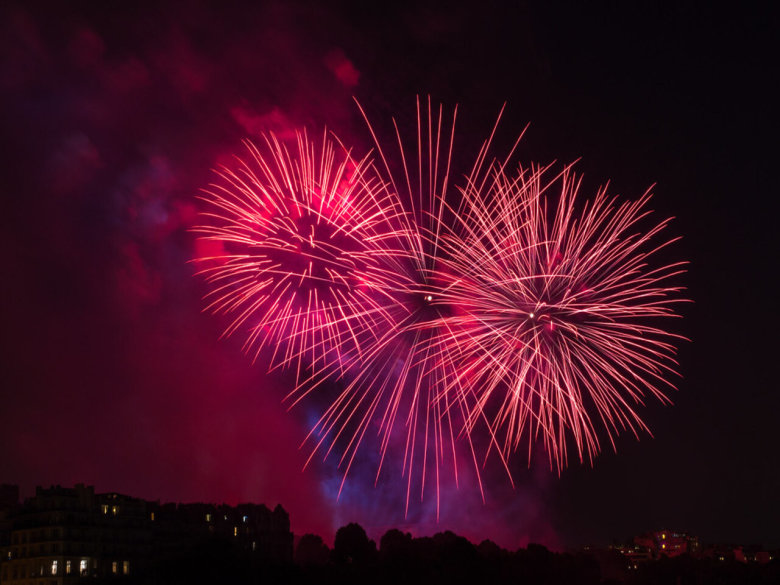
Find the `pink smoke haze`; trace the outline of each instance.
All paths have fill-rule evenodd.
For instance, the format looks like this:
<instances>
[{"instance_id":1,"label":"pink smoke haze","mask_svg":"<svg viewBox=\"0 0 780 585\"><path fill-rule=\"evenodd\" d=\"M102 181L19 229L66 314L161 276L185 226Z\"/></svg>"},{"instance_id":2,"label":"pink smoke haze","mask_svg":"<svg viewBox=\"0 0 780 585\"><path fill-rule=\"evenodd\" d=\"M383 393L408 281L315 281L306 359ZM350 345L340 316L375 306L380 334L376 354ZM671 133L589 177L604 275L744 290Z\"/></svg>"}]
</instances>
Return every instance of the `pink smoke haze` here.
<instances>
[{"instance_id":1,"label":"pink smoke haze","mask_svg":"<svg viewBox=\"0 0 780 585\"><path fill-rule=\"evenodd\" d=\"M487 537L510 549L535 540L554 548L617 539L664 527L689 531L706 541L780 544L780 473L775 434L780 395L776 391L776 242L772 116L773 20L754 8L696 10L682 2L663 9L645 4L557 8L551 3L479 2L438 7L431 3L230 2L84 3L12 0L0 4L0 97L2 298L0 316L0 483L19 484L24 496L40 485L86 483L105 490L161 501L260 502L288 510L294 533L317 532L330 541L337 527L355 520L376 540L391 526L422 535L450 529L477 541ZM505 100L508 106L493 142L496 153L508 153L525 124L532 123L516 150L517 160L576 164L584 180L573 218L604 182L620 201L634 201L653 184L652 217L673 217L668 234L685 238L658 255L664 263L690 259L692 268L681 284L696 302L684 308L680 334L693 341L680 347L678 391L664 391L674 407L650 400L636 409L654 435L637 442L628 431L615 436L615 451L606 437L592 466L573 450L560 473L537 444L528 465L526 446L510 461L513 489L494 449L476 444L489 461L458 461L459 482L452 482L452 461L442 462L439 507L402 473L405 419L399 416L389 455L377 482L378 448L361 450L338 497L345 467L320 450L304 470L312 445L300 446L340 386L336 381L293 408L284 399L297 382L293 370L268 371L270 354L246 357L241 336L223 336L232 316L205 312L208 284L195 276L199 259L223 255L228 245L197 240L203 193L221 166L232 167L245 139L257 140L264 131L288 141L303 127L314 140L332 131L358 161L369 152L382 164L355 99L362 105L390 155L389 170L405 185L394 128L417 148L416 94L460 108L449 183L454 202ZM516 365L507 357L461 376L464 385L498 375ZM560 335L562 322L552 320L541 336ZM366 428L367 441L382 440L377 425ZM509 439L498 416L493 428ZM484 501L474 475L481 473Z\"/></svg>"}]
</instances>

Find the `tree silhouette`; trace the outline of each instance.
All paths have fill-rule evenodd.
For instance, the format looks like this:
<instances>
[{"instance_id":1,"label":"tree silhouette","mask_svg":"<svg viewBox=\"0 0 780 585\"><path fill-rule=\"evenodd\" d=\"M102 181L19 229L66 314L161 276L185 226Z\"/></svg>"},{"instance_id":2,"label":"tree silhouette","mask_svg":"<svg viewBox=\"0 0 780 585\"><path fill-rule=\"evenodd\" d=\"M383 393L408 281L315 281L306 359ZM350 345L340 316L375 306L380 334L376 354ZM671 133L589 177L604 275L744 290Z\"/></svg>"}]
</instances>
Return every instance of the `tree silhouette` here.
<instances>
[{"instance_id":1,"label":"tree silhouette","mask_svg":"<svg viewBox=\"0 0 780 585\"><path fill-rule=\"evenodd\" d=\"M351 523L342 527L337 531L334 542L334 546L331 557L336 564L345 564L364 565L373 561L376 556L376 545L374 541L369 539L364 529L358 523Z\"/></svg>"},{"instance_id":2,"label":"tree silhouette","mask_svg":"<svg viewBox=\"0 0 780 585\"><path fill-rule=\"evenodd\" d=\"M294 558L295 563L301 566L323 566L328 563L330 556L330 550L319 535L311 534L304 534L301 538L296 548Z\"/></svg>"}]
</instances>

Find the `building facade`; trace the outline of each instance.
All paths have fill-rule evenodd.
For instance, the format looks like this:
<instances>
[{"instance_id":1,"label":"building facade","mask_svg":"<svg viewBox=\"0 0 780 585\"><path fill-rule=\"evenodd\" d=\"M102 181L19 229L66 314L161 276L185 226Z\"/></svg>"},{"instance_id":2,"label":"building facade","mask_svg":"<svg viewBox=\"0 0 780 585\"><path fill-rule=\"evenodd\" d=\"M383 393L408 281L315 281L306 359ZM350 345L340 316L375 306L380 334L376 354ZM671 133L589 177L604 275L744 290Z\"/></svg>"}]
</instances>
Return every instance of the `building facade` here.
<instances>
[{"instance_id":1,"label":"building facade","mask_svg":"<svg viewBox=\"0 0 780 585\"><path fill-rule=\"evenodd\" d=\"M292 562L293 544L293 535L288 514L280 505L272 511L263 504L244 503L234 506L197 503L187 504L150 504L155 549L162 555L174 553L208 539L220 539L231 542L235 548L252 554L257 560L272 563Z\"/></svg>"},{"instance_id":2,"label":"building facade","mask_svg":"<svg viewBox=\"0 0 780 585\"><path fill-rule=\"evenodd\" d=\"M149 557L151 549L151 532L146 511L146 501L115 493L95 494L94 488L80 484L72 488L53 487L46 489L37 487L35 496L26 500L11 516L10 542L6 547L0 571L0 583L11 583L15 585L62 585L75 582L84 577L104 577L128 575L140 568Z\"/></svg>"},{"instance_id":3,"label":"building facade","mask_svg":"<svg viewBox=\"0 0 780 585\"><path fill-rule=\"evenodd\" d=\"M0 512L0 585L65 585L89 578L114 579L121 581L123 577L138 576L154 571L171 559L180 558L218 542L260 564L288 563L292 560L293 540L288 513L279 505L272 511L262 504L241 504L237 506L206 504L159 504L116 493L97 494L92 486L79 484L72 488L56 486L46 489L38 487L34 496L19 504L17 488L15 501L9 491Z\"/></svg>"},{"instance_id":4,"label":"building facade","mask_svg":"<svg viewBox=\"0 0 780 585\"><path fill-rule=\"evenodd\" d=\"M698 538L686 532L667 530L664 529L634 537L634 546L642 548L650 552L653 559L657 559L661 557L675 557L685 554L695 555L700 552L701 547Z\"/></svg>"}]
</instances>

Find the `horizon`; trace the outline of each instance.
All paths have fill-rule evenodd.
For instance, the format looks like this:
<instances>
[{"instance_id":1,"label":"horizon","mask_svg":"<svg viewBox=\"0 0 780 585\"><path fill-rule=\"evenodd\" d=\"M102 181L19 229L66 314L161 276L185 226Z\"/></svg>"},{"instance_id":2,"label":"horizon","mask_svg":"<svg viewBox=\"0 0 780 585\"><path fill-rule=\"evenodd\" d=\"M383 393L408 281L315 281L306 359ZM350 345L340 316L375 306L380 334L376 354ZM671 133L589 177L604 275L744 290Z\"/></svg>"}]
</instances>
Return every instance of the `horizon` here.
<instances>
[{"instance_id":1,"label":"horizon","mask_svg":"<svg viewBox=\"0 0 780 585\"><path fill-rule=\"evenodd\" d=\"M94 485L79 482L71 486L53 484L49 486L36 485L31 495L24 495L19 485L5 483L1 485L20 488L18 505L22 505L29 499L34 498L39 490L64 489L74 489L81 486L87 489L94 489L95 496L111 494L115 494L162 506L169 505L184 506L197 505L237 507L244 505L262 506L269 510L274 510L278 505L289 515L290 529L294 537L294 547L302 536L310 535L319 536L328 547L332 548L335 534L338 530L350 524L356 524L366 530L369 539L379 545L382 536L391 531L396 530L416 538L429 538L439 534L449 532L466 539L475 546L487 541L492 542L507 551L525 549L530 545L541 545L553 552L561 553L594 549L609 549L619 545L633 544L635 538L665 532L678 533L697 540L702 549L721 546L758 547L762 550L780 550L780 546L773 547L757 542L740 542L733 540L714 542L703 541L698 535L679 526L665 526L647 527L624 537L611 537L610 542L586 543L576 546L557 547L544 542L530 541L513 546L508 546L494 540L487 536L480 539L475 539L446 527L435 527L413 523L390 525L382 528L372 527L367 528L357 521L348 521L338 527L330 534L296 531L294 518L290 515L282 502L238 501L234 502L204 501L165 501L160 499L148 498L112 490L103 491L95 489Z\"/></svg>"}]
</instances>

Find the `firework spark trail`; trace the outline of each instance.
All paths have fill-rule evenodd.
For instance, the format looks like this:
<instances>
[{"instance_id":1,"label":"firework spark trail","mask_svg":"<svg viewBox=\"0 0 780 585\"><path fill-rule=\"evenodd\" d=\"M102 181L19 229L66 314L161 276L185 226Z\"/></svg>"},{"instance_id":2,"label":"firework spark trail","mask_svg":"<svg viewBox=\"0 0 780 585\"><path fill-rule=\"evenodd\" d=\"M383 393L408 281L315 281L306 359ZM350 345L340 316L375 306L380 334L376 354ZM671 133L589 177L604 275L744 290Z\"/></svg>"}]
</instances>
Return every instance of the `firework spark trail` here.
<instances>
[{"instance_id":1,"label":"firework spark trail","mask_svg":"<svg viewBox=\"0 0 780 585\"><path fill-rule=\"evenodd\" d=\"M579 460L592 459L601 449L596 418L612 446L619 431L648 431L635 409L647 393L668 402L663 389L674 387L665 377L676 373L675 345L682 338L659 327L656 320L675 316L674 305L680 302L680 288L670 283L684 270L684 262L649 268L657 252L675 240L655 241L670 221L665 220L644 231L639 225L648 219L649 192L636 201L619 204L602 190L578 212L575 203L580 183L569 167L548 181L549 167L518 171L515 177L508 176L503 165L493 165L489 183L467 183L455 227L442 238L447 253L444 265L461 277L445 292L449 302L459 307L460 313L450 318L452 334L435 340L459 367L448 370L454 373L444 392L457 394L469 412L467 430L478 420L488 419L493 436L502 438L500 452L505 459L526 439L529 459L534 441L541 438L552 464L559 470L567 464L570 441L575 446ZM548 193L559 185L557 200Z\"/></svg>"},{"instance_id":2,"label":"firework spark trail","mask_svg":"<svg viewBox=\"0 0 780 585\"><path fill-rule=\"evenodd\" d=\"M199 259L206 266L200 271L213 287L208 310L235 315L225 335L248 329L245 350L256 358L273 339L272 367L295 367L300 384L287 396L292 407L319 388L329 393L334 379L345 387L333 398L306 439L313 442L312 455L339 452L344 481L369 430L374 426L381 445L377 481L388 451L400 427L406 428L402 471L407 477L407 510L414 481L419 483L422 500L429 475L433 472L438 503L441 464L449 455L455 463L454 426L447 401L434 398L444 376L439 367L448 360L419 341L428 339L437 326L439 311L431 308L436 284L433 280L436 264L435 238L429 237L441 222L431 214L441 200L433 193L446 192L452 143L445 156L440 154L443 117L440 109L434 132L429 104L427 131L417 126L418 178L413 183L406 161L403 141L396 127L406 186L406 201L380 179L368 156L356 162L344 151L338 165L332 144L325 138L319 155L304 133L298 135L297 149L292 152L272 135L264 136L260 147L248 142L249 161L238 160L238 170L224 167L203 197L210 209L198 231L202 237L225 245L225 253ZM390 182L394 178L379 146ZM460 433L464 418L456 424Z\"/></svg>"},{"instance_id":3,"label":"firework spark trail","mask_svg":"<svg viewBox=\"0 0 780 585\"><path fill-rule=\"evenodd\" d=\"M382 176L386 200L395 199L395 205L405 212L393 214L395 228L392 236L384 239L385 248L371 257L382 267L374 272L374 290L384 293L375 297L392 324L361 355L360 366L345 382L345 386L314 427L309 437L314 443L314 452L324 450L326 455L339 446L345 481L369 429L375 428L380 447L377 482L390 448L402 452L402 472L406 479L406 511L413 491L418 485L420 500L424 498L428 484L433 480L438 512L440 483L445 469L451 469L456 483L458 478L455 438L462 432L467 413L457 404L449 404L449 396L439 396L439 386L453 375L443 369L451 366L451 361L430 339L442 335L442 316L448 310L440 301L438 292L442 284L439 269L439 237L449 181L456 111L452 115L452 122L446 122L442 106L434 113L429 99L425 112L418 101L416 148L409 149L397 124L393 121L400 162L395 172L379 138L365 115L383 167ZM314 375L322 380L330 376L332 368L324 368ZM308 379L296 394L301 395L313 389ZM393 440L400 431L404 435L403 446ZM416 149L416 160L407 154Z\"/></svg>"},{"instance_id":4,"label":"firework spark trail","mask_svg":"<svg viewBox=\"0 0 780 585\"><path fill-rule=\"evenodd\" d=\"M207 310L234 315L224 335L244 330L248 331L244 349L256 359L265 346L276 340L270 360L272 367L295 366L300 378L305 368L344 363L343 354L359 355L373 333L388 326L386 316L368 293L377 264L371 257L386 246L382 241L389 231L386 224L398 210L394 203L383 200L381 185L372 171L369 157L355 161L347 150L337 147L324 135L319 148L301 132L292 151L272 134L263 136L260 146L247 141L248 160L237 158L236 168L224 167L217 171L218 179L202 195L210 210L203 215L205 225L195 228L202 238L222 244L224 252L197 260L204 266L200 272L213 287Z\"/></svg>"}]
</instances>

